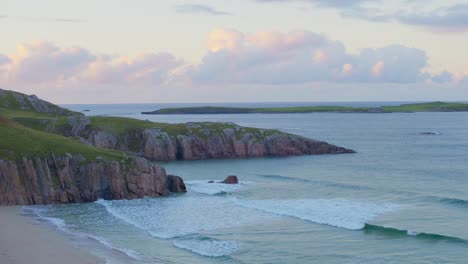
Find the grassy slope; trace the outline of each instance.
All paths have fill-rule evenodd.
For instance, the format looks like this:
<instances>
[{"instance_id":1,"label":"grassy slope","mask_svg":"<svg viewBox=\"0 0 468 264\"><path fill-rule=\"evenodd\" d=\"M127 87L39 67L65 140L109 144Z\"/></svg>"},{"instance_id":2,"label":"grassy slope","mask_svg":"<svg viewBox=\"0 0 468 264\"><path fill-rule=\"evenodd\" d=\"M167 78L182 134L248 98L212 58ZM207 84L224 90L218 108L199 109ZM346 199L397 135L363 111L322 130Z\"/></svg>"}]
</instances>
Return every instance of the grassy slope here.
<instances>
[{"instance_id":1,"label":"grassy slope","mask_svg":"<svg viewBox=\"0 0 468 264\"><path fill-rule=\"evenodd\" d=\"M35 112L33 107L31 103L27 99L28 96L24 94L12 91L6 90L2 90L7 96L0 96L0 109L5 110L13 111L28 112L31 114L41 114L36 112ZM50 109L63 109L65 115L79 114L77 113L60 107L51 103L46 102ZM23 104L19 103L16 97L24 97Z\"/></svg>"},{"instance_id":2,"label":"grassy slope","mask_svg":"<svg viewBox=\"0 0 468 264\"><path fill-rule=\"evenodd\" d=\"M122 152L98 148L86 145L73 138L69 138L28 128L11 120L0 117L0 159L18 160L24 157L28 158L39 157L43 157L52 154L62 155L67 153L74 154L81 154L89 161L94 161L99 157L111 160L122 161L126 159L126 155Z\"/></svg>"},{"instance_id":3,"label":"grassy slope","mask_svg":"<svg viewBox=\"0 0 468 264\"><path fill-rule=\"evenodd\" d=\"M166 108L151 112L147 112L144 114L231 114L254 113L301 113L324 112L364 113L373 112L436 112L459 111L468 111L468 104L458 103L430 102L430 103L405 104L397 106L383 106L378 108L368 107L352 107L330 106L293 107L260 108L242 108L220 107L198 107L176 108Z\"/></svg>"},{"instance_id":4,"label":"grassy slope","mask_svg":"<svg viewBox=\"0 0 468 264\"><path fill-rule=\"evenodd\" d=\"M68 115L77 114L66 109L63 116L58 116L46 113L39 113L34 111L32 106L27 99L21 105L15 98L15 96L26 97L26 95L10 91L3 91L7 96L0 96L0 159L17 160L24 158L43 157L52 154L62 155L67 153L74 154L80 154L85 157L88 161L94 161L99 157L105 159L119 161L126 160L127 155L122 152L98 148L81 143L78 139L70 138L55 134L47 133L50 128L57 129L64 125L67 121ZM59 108L58 106L48 103L49 107L54 108Z\"/></svg>"}]
</instances>

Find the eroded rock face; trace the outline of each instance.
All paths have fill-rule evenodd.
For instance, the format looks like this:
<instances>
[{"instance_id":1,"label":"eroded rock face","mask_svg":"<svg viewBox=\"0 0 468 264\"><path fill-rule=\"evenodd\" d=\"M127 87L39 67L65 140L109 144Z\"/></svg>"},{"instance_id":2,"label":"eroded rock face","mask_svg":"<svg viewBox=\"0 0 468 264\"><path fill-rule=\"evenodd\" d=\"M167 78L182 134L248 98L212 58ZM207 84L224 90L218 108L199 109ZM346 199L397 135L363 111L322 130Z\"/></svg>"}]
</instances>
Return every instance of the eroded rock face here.
<instances>
[{"instance_id":1,"label":"eroded rock face","mask_svg":"<svg viewBox=\"0 0 468 264\"><path fill-rule=\"evenodd\" d=\"M46 158L24 159L17 161L0 160L0 205L23 205L91 202L100 199L133 199L148 196L155 197L169 194L166 173L164 169L143 158L132 158L125 163L105 160L89 163L81 156L73 156L69 155L61 156L50 155Z\"/></svg>"},{"instance_id":2,"label":"eroded rock face","mask_svg":"<svg viewBox=\"0 0 468 264\"><path fill-rule=\"evenodd\" d=\"M172 175L168 175L167 180L168 189L170 192L177 193L183 193L187 192L186 187L183 180L180 176Z\"/></svg>"},{"instance_id":3,"label":"eroded rock face","mask_svg":"<svg viewBox=\"0 0 468 264\"><path fill-rule=\"evenodd\" d=\"M220 129L205 128L200 124L197 128L197 123L187 123L188 133L184 134L172 135L161 129L155 128L142 129L140 132L134 131L122 137L118 138L114 135L105 131L94 129L80 135L88 142L94 146L125 151L156 161L190 160L215 159L284 156L303 155L336 154L354 153L355 151L300 136L272 130L258 129L251 132L240 126L229 124L231 128ZM133 144L135 138L139 138L140 144Z\"/></svg>"}]
</instances>

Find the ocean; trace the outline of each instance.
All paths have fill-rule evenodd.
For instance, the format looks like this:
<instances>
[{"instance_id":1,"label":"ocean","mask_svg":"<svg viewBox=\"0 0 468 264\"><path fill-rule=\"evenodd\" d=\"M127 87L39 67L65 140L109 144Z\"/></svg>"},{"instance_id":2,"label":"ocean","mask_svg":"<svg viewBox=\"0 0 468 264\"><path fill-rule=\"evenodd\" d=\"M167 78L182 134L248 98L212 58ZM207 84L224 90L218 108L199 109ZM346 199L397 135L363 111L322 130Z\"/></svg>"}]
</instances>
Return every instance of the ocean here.
<instances>
[{"instance_id":1,"label":"ocean","mask_svg":"<svg viewBox=\"0 0 468 264\"><path fill-rule=\"evenodd\" d=\"M223 160L161 162L168 173L183 176L189 192L162 198L150 198L128 201L101 201L85 204L23 207L25 211L69 234L77 244L105 257L109 263L444 263L465 263L468 259L468 112L440 113L408 113L364 114L342 113L278 114L195 115L142 115L138 113L170 106L190 106L194 104L172 105L147 104L143 105L70 105L64 106L76 111L91 110L85 114L122 116L161 122L177 123L192 121L209 121L234 122L240 125L276 129L313 138L355 150L357 154ZM211 180L220 181L229 175L237 175L242 183L235 186L206 183ZM329 105L394 105L398 102L380 103L322 103ZM305 103L270 103L259 106L311 105ZM231 106L258 106L258 104L223 104Z\"/></svg>"}]
</instances>

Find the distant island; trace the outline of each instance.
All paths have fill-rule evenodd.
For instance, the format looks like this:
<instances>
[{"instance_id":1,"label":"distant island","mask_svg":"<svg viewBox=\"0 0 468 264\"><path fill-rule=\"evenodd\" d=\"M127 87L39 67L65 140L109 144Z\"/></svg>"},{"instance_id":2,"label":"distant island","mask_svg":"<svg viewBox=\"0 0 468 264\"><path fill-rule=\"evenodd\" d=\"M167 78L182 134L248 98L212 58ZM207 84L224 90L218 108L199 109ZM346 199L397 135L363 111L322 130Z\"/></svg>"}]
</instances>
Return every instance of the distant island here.
<instances>
[{"instance_id":1,"label":"distant island","mask_svg":"<svg viewBox=\"0 0 468 264\"><path fill-rule=\"evenodd\" d=\"M293 107L252 108L230 107L214 107L210 106L196 107L170 108L164 108L150 112L142 112L142 114L153 115L180 114L252 114L256 113L265 114L296 113L325 113L329 112L334 113L392 113L435 112L451 112L468 111L468 104L460 103L434 102L425 103L403 104L396 106L364 107L331 106L315 106Z\"/></svg>"}]
</instances>

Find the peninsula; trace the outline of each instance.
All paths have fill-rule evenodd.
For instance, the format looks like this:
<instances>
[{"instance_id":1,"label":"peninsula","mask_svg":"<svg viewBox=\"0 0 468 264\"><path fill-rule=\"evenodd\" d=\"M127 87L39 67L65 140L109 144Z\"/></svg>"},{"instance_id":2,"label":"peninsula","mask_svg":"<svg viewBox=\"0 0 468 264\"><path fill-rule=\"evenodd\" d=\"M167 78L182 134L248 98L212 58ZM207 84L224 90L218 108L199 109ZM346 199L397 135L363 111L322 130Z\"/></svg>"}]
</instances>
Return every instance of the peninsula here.
<instances>
[{"instance_id":1,"label":"peninsula","mask_svg":"<svg viewBox=\"0 0 468 264\"><path fill-rule=\"evenodd\" d=\"M460 103L432 102L424 103L404 104L396 106L364 107L329 106L315 106L293 107L256 108L221 107L206 106L200 107L169 108L165 108L150 112L142 112L142 114L155 115L182 114L255 114L253 113L266 114L295 113L325 113L329 112L334 113L384 113L405 112L409 113L416 112L447 112L468 111L468 104Z\"/></svg>"},{"instance_id":2,"label":"peninsula","mask_svg":"<svg viewBox=\"0 0 468 264\"><path fill-rule=\"evenodd\" d=\"M177 124L157 123L127 118L95 116L91 117L65 109L36 97L0 89L0 205L40 204L90 202L100 199L132 199L147 196L161 196L185 190L182 180L177 176L168 176L163 168L155 164L154 161L211 159L216 158L235 158L354 153L354 151L319 141L275 130L244 127L231 123L213 123L209 122Z\"/></svg>"}]
</instances>

